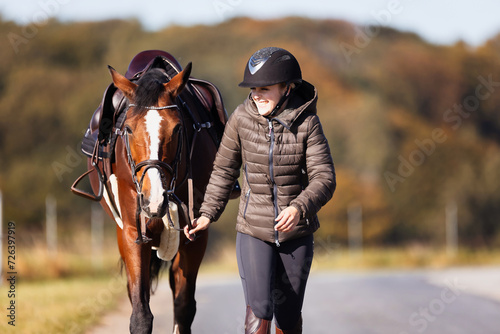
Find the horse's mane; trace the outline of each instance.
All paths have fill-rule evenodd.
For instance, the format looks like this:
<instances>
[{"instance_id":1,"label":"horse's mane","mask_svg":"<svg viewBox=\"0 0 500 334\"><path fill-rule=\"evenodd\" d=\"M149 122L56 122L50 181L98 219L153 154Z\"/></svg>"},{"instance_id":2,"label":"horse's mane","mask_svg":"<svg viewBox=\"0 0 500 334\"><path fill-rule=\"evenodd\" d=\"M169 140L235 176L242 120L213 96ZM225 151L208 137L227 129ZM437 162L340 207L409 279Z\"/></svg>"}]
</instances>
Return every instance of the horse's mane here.
<instances>
[{"instance_id":1,"label":"horse's mane","mask_svg":"<svg viewBox=\"0 0 500 334\"><path fill-rule=\"evenodd\" d=\"M134 110L133 114L137 115L142 113L146 110L148 110L143 107L155 106L157 102L162 93L165 91L164 83L168 82L168 78L163 70L156 68L152 68L142 75L142 76L137 82L138 86L135 93L135 103L136 107Z\"/></svg>"}]
</instances>

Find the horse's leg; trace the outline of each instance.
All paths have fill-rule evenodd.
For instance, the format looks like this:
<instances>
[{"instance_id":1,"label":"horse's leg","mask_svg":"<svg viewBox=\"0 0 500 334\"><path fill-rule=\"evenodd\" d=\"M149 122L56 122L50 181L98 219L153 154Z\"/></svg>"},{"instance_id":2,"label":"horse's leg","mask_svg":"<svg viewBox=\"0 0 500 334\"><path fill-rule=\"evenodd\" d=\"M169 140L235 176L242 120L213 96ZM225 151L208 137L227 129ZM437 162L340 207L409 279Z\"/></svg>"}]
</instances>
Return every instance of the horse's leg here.
<instances>
[{"instance_id":1,"label":"horse's leg","mask_svg":"<svg viewBox=\"0 0 500 334\"><path fill-rule=\"evenodd\" d=\"M193 242L186 244L187 239L181 232L181 237L179 250L172 262L170 269L170 285L173 293L174 309L174 334L191 334L191 326L196 312L195 289L196 281L198 270L203 258L206 249L208 238L208 231L205 230L198 234L201 235Z\"/></svg>"},{"instance_id":2,"label":"horse's leg","mask_svg":"<svg viewBox=\"0 0 500 334\"><path fill-rule=\"evenodd\" d=\"M119 247L122 258L124 260L126 269L128 293L132 307L132 313L130 319L130 333L151 333L153 324L153 315L150 309L149 303L150 299L150 283L149 270L151 255L151 247L149 244L141 245L136 244L137 232L135 228L124 226L124 231L118 231Z\"/></svg>"}]
</instances>

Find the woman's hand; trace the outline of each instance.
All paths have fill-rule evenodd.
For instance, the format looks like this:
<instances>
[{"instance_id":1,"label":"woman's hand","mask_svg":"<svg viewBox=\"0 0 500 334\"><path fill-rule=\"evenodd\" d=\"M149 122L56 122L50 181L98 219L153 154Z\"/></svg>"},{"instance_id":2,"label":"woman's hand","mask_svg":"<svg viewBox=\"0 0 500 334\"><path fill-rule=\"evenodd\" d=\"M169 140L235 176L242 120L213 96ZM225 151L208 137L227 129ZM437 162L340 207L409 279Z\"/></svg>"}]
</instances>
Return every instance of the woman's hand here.
<instances>
[{"instance_id":1,"label":"woman's hand","mask_svg":"<svg viewBox=\"0 0 500 334\"><path fill-rule=\"evenodd\" d=\"M296 207L290 206L281 211L281 212L275 220L278 222L275 226L275 230L281 232L290 232L298 223L300 219L300 214Z\"/></svg>"},{"instance_id":2,"label":"woman's hand","mask_svg":"<svg viewBox=\"0 0 500 334\"><path fill-rule=\"evenodd\" d=\"M202 216L198 218L193 220L191 224L193 228L189 230L189 225L184 226L184 233L187 238L191 241L195 240L195 236L196 232L207 229L209 227L210 223L210 219L204 216Z\"/></svg>"}]
</instances>

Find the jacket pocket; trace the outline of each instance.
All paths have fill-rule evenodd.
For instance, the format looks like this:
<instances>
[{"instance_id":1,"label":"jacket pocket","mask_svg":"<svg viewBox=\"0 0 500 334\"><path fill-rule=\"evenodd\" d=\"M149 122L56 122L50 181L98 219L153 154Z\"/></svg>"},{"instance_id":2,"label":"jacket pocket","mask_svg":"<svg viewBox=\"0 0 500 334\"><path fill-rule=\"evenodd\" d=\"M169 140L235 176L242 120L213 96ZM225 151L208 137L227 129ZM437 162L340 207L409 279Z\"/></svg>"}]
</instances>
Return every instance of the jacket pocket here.
<instances>
[{"instance_id":1,"label":"jacket pocket","mask_svg":"<svg viewBox=\"0 0 500 334\"><path fill-rule=\"evenodd\" d=\"M251 190L250 185L248 179L247 165L245 163L244 170L246 182L248 189L245 194L245 204L243 214L243 218L246 219L246 214L248 206L250 200Z\"/></svg>"},{"instance_id":2,"label":"jacket pocket","mask_svg":"<svg viewBox=\"0 0 500 334\"><path fill-rule=\"evenodd\" d=\"M245 196L245 203L243 215L243 218L246 219L246 214L250 198L251 193L251 189L249 188L246 193Z\"/></svg>"}]
</instances>

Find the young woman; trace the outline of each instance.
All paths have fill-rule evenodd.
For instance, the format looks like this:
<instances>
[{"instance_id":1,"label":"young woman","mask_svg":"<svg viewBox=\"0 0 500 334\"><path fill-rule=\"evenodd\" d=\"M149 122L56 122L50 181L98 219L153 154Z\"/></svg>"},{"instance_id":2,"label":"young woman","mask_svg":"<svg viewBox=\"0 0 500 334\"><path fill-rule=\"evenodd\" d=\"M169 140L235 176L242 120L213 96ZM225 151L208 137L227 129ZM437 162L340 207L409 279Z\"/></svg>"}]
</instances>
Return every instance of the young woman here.
<instances>
[{"instance_id":1,"label":"young woman","mask_svg":"<svg viewBox=\"0 0 500 334\"><path fill-rule=\"evenodd\" d=\"M234 184L242 169L241 196L237 221L237 258L247 306L245 325L245 333L270 333L271 323L274 315L277 333L302 333L302 321L301 312L306 285L313 256L313 234L319 227L317 211L331 199L336 187L335 171L329 147L316 112L317 92L314 86L303 80L298 62L290 52L280 48L268 47L254 53L245 68L244 79L238 86L251 88L249 96L232 114L226 126L200 212L201 216L193 221L191 230L185 228L185 235L192 240L196 232L208 228L211 222L217 221L225 207Z\"/></svg>"}]
</instances>

